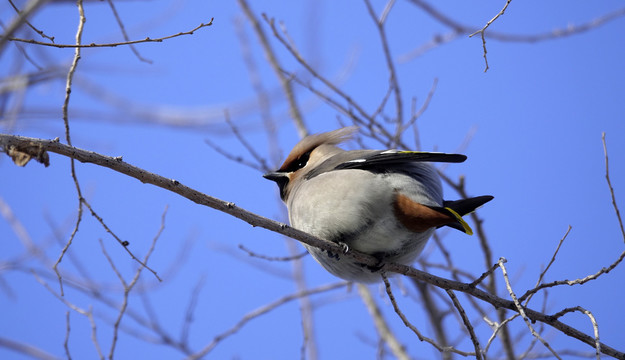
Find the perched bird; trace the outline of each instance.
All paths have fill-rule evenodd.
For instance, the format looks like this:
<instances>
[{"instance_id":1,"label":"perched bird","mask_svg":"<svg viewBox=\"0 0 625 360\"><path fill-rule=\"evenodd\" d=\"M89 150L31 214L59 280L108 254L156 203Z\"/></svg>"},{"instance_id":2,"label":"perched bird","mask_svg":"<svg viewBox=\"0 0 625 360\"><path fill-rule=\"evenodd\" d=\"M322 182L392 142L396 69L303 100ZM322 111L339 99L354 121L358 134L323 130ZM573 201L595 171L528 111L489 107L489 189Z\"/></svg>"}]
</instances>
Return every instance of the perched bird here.
<instances>
[{"instance_id":1,"label":"perched bird","mask_svg":"<svg viewBox=\"0 0 625 360\"><path fill-rule=\"evenodd\" d=\"M389 150L364 150L346 151L336 146L347 139L356 131L357 127L348 127L306 137L294 147L278 171L263 174L265 178L276 182L279 187L281 198L287 205L291 226L321 238L343 245L347 250L352 249L374 256L382 262L393 262L409 265L415 260L436 228L447 225L471 235L472 230L462 217L492 199L492 195L454 201L443 201L440 178L430 162L464 162L466 155L426 152ZM344 256L329 254L314 247L305 245L310 254L329 272L343 279L362 282L373 282L382 279L374 270Z\"/></svg>"}]
</instances>

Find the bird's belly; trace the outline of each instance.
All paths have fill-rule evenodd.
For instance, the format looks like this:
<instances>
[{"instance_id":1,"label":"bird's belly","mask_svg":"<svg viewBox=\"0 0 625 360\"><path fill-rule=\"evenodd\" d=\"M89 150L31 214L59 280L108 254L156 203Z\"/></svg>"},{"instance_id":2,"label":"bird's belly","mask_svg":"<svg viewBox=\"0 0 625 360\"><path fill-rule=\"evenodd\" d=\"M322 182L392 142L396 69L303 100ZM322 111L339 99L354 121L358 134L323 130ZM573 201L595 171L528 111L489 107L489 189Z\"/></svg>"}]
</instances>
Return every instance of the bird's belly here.
<instances>
[{"instance_id":1,"label":"bird's belly","mask_svg":"<svg viewBox=\"0 0 625 360\"><path fill-rule=\"evenodd\" d=\"M407 243L421 240L423 233L415 233L407 229L395 218L393 203L397 189L383 175L360 170L341 170L320 175L307 181L306 186L297 191L297 197L289 205L289 213L292 226L327 240L345 244L351 249L374 255L394 254L407 247ZM347 175L351 179L349 183L342 181ZM405 178L413 184L414 179ZM413 189L418 185L412 184Z\"/></svg>"}]
</instances>

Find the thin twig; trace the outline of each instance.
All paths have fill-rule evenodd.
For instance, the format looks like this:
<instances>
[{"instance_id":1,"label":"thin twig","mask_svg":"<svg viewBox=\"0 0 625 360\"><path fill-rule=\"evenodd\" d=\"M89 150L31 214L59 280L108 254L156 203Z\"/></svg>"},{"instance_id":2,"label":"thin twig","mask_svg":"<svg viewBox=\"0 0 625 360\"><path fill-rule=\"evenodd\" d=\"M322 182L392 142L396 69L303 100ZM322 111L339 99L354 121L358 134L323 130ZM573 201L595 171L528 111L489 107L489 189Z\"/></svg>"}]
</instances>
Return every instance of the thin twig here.
<instances>
[{"instance_id":1,"label":"thin twig","mask_svg":"<svg viewBox=\"0 0 625 360\"><path fill-rule=\"evenodd\" d=\"M59 300L64 303L67 307L84 316L88 318L91 326L91 338L93 342L97 352L99 358L103 360L104 356L101 350L97 337L97 326L95 320L93 316L93 310L90 306L88 310L83 309L67 300L62 294L57 293L42 279L38 275L35 271L31 271L32 274L38 282Z\"/></svg>"},{"instance_id":2,"label":"thin twig","mask_svg":"<svg viewBox=\"0 0 625 360\"><path fill-rule=\"evenodd\" d=\"M605 138L605 131L602 134L602 140L605 158L605 175L606 181L608 185L611 197L613 207L618 220L619 225L624 242L625 242L625 229L623 223L618 206L616 200L614 190L612 186L609 174L609 164L607 146Z\"/></svg>"},{"instance_id":3,"label":"thin twig","mask_svg":"<svg viewBox=\"0 0 625 360\"><path fill-rule=\"evenodd\" d=\"M508 42L535 43L580 34L599 27L607 23L625 15L625 8L621 8L598 17L578 25L569 25L546 32L533 34L518 34L499 32L490 30L482 34L489 39ZM406 62L413 59L438 46L454 40L465 34L469 34L480 31L480 27L465 24L453 19L435 8L425 0L409 0L410 3L414 4L435 20L452 29L451 31L444 34L435 34L431 40L406 54L400 56L400 62Z\"/></svg>"},{"instance_id":4,"label":"thin twig","mask_svg":"<svg viewBox=\"0 0 625 360\"><path fill-rule=\"evenodd\" d=\"M388 345L395 358L405 360L411 359L406 350L405 346L399 342L399 341L388 325L380 309L377 305L368 287L363 284L357 284L358 292L372 318L376 329L382 341Z\"/></svg>"},{"instance_id":5,"label":"thin twig","mask_svg":"<svg viewBox=\"0 0 625 360\"><path fill-rule=\"evenodd\" d=\"M225 120L228 125L237 139L254 159L258 164L260 169L264 172L270 171L270 169L265 160L243 136L236 125L232 122L228 111L225 109L224 114Z\"/></svg>"},{"instance_id":6,"label":"thin twig","mask_svg":"<svg viewBox=\"0 0 625 360\"><path fill-rule=\"evenodd\" d=\"M486 271L478 278L471 283L470 286L474 287L481 283L484 279L492 274L499 266L498 262L497 264L496 262L491 268Z\"/></svg>"},{"instance_id":7,"label":"thin twig","mask_svg":"<svg viewBox=\"0 0 625 360\"><path fill-rule=\"evenodd\" d=\"M0 348L11 350L18 353L22 354L27 357L42 360L58 360L61 359L29 344L24 343L9 339L4 337L0 337Z\"/></svg>"},{"instance_id":8,"label":"thin twig","mask_svg":"<svg viewBox=\"0 0 625 360\"><path fill-rule=\"evenodd\" d=\"M184 322L181 330L180 339L180 343L187 345L189 340L189 335L191 323L193 322L195 309L198 302L200 292L204 285L207 276L201 275L192 291L189 300L185 314Z\"/></svg>"},{"instance_id":9,"label":"thin twig","mask_svg":"<svg viewBox=\"0 0 625 360\"><path fill-rule=\"evenodd\" d=\"M214 18L212 18L208 23L202 23L191 30L159 38L153 38L147 37L144 39L127 41L123 42L107 43L73 44L61 44L41 42L33 39L10 38L9 40L25 43L60 48L88 48L111 47L130 45L142 43L162 42L166 40L185 35L193 35L195 31L205 27L212 26Z\"/></svg>"},{"instance_id":10,"label":"thin twig","mask_svg":"<svg viewBox=\"0 0 625 360\"><path fill-rule=\"evenodd\" d=\"M415 111L414 106L413 107L410 118L407 123L403 126L402 131L406 129L411 126L414 126L415 131L417 131L416 121L417 121L419 117L423 115L423 113L427 110L436 90L438 82L438 78L434 78L432 85L423 103L419 109ZM416 100L413 104L416 105Z\"/></svg>"},{"instance_id":11,"label":"thin twig","mask_svg":"<svg viewBox=\"0 0 625 360\"><path fill-rule=\"evenodd\" d=\"M203 141L215 151L227 159L261 172L267 171L262 168L262 167L255 163L249 161L245 159L241 156L235 155L228 151L220 147L211 141L211 140L207 138Z\"/></svg>"},{"instance_id":12,"label":"thin twig","mask_svg":"<svg viewBox=\"0 0 625 360\"><path fill-rule=\"evenodd\" d=\"M315 323L313 313L313 306L309 296L299 297L299 307L303 339L300 350L301 352L300 357L302 360L307 359L314 360L318 360L318 348L315 333ZM308 285L304 273L304 264L299 258L291 262L291 272L297 291L301 293L308 291ZM285 239L285 241L288 252L294 256L299 250L298 244L290 239Z\"/></svg>"},{"instance_id":13,"label":"thin twig","mask_svg":"<svg viewBox=\"0 0 625 360\"><path fill-rule=\"evenodd\" d=\"M258 37L267 59L279 80L287 99L289 106L289 110L294 122L300 138L306 137L309 133L298 105L289 79L285 77L281 70L281 67L277 58L257 18L250 8L246 0L238 0L239 5L250 22L254 30Z\"/></svg>"},{"instance_id":14,"label":"thin twig","mask_svg":"<svg viewBox=\"0 0 625 360\"><path fill-rule=\"evenodd\" d=\"M67 360L71 360L72 359L70 353L69 347L70 329L70 313L68 310L66 313L66 333L64 341L64 347L65 353L67 357Z\"/></svg>"},{"instance_id":15,"label":"thin twig","mask_svg":"<svg viewBox=\"0 0 625 360\"><path fill-rule=\"evenodd\" d=\"M83 199L82 192L77 177L75 169L75 159L70 158L71 170L71 176L75 185L78 199L78 210L77 217L74 229L62 250L53 268L58 278L61 294L63 296L63 284L61 275L59 271L58 266L71 245L77 233L82 220L83 206ZM73 78L79 61L81 56L81 52L80 48L76 48L74 54L73 60L67 75L65 91L65 96L62 108L63 120L65 131L65 138L68 145L72 147L69 122L69 104ZM81 44L82 35L86 18L84 13L83 0L77 0L77 4L79 15L79 22L77 31L75 37L77 46Z\"/></svg>"},{"instance_id":16,"label":"thin twig","mask_svg":"<svg viewBox=\"0 0 625 360\"><path fill-rule=\"evenodd\" d=\"M413 331L420 341L424 341L434 346L438 351L443 352L452 352L460 355L465 356L475 355L475 353L462 351L451 346L442 346L435 341L421 334L421 333L407 318L400 309L392 292L390 282L386 276L382 272L381 275L385 285L385 290L397 315L398 315L406 327Z\"/></svg>"},{"instance_id":17,"label":"thin twig","mask_svg":"<svg viewBox=\"0 0 625 360\"><path fill-rule=\"evenodd\" d=\"M496 337L499 331L503 328L505 328L507 323L510 322L515 319L521 315L519 313L515 313L510 317L499 323L491 321L486 317L483 317L483 319L493 330L493 332L490 337L483 351L485 353L487 353L490 346Z\"/></svg>"},{"instance_id":18,"label":"thin twig","mask_svg":"<svg viewBox=\"0 0 625 360\"><path fill-rule=\"evenodd\" d=\"M446 290L447 294L448 294L461 317L464 325L468 332L469 332L470 338L474 346L476 359L480 360L483 359L483 354L479 342L472 325L470 321L467 316L467 315L459 301L454 292L450 290Z\"/></svg>"},{"instance_id":19,"label":"thin twig","mask_svg":"<svg viewBox=\"0 0 625 360\"><path fill-rule=\"evenodd\" d=\"M604 274L608 273L618 266L625 258L625 251L623 251L613 263L606 267L603 267L595 273L587 276L583 278L579 278L574 280L559 280L548 283L541 284L529 290L519 298L522 301L537 292L543 289L561 285L567 285L571 286L576 285L581 285L589 281L595 280ZM616 215L624 243L625 241L625 232L619 209L609 175L609 167L607 147L605 140L605 133L603 133L602 138L604 150L605 164L605 175L607 184L610 192L612 204Z\"/></svg>"},{"instance_id":20,"label":"thin twig","mask_svg":"<svg viewBox=\"0 0 625 360\"><path fill-rule=\"evenodd\" d=\"M6 28L4 32L0 38L0 54L4 53L4 48L13 35L21 26L30 17L37 12L39 8L51 0L29 0L24 6L22 11L18 12L18 15L14 18L12 20Z\"/></svg>"},{"instance_id":21,"label":"thin twig","mask_svg":"<svg viewBox=\"0 0 625 360\"><path fill-rule=\"evenodd\" d=\"M141 261L142 266L137 269L133 278L129 283L126 282L121 274L108 254L102 240L99 241L104 255L108 261L112 269L118 277L124 289L122 303L120 307L118 315L113 325L113 336L109 353L109 359L113 359L118 337L120 323L127 309L129 298L129 294L136 284L142 271L150 256L153 252L157 241L163 232L165 225L165 217L167 212L167 208L166 206L161 218L161 224L142 262Z\"/></svg>"},{"instance_id":22,"label":"thin twig","mask_svg":"<svg viewBox=\"0 0 625 360\"><path fill-rule=\"evenodd\" d=\"M347 286L347 282L340 282L338 283L330 284L311 289L304 292L299 292L285 296L271 303L250 312L243 316L234 326L214 337L212 341L199 351L192 354L186 358L188 360L199 359L203 357L215 348L219 343L237 332L250 321L271 311L289 302L302 297L305 297L316 294L330 291Z\"/></svg>"},{"instance_id":23,"label":"thin twig","mask_svg":"<svg viewBox=\"0 0 625 360\"><path fill-rule=\"evenodd\" d=\"M119 14L112 0L107 0L110 7L112 11L124 38L127 43L131 41ZM130 48L137 58L141 61L151 64L153 63L153 61L145 58L141 55L133 44L129 44Z\"/></svg>"},{"instance_id":24,"label":"thin twig","mask_svg":"<svg viewBox=\"0 0 625 360\"><path fill-rule=\"evenodd\" d=\"M551 259L548 264L545 268L541 273L536 283L535 287L539 286L543 279L546 273L554 262L559 251L564 241L568 235L572 228L569 224L566 232L562 238L560 240L553 254ZM532 294L527 297L524 306L527 306L533 295L534 294Z\"/></svg>"},{"instance_id":25,"label":"thin twig","mask_svg":"<svg viewBox=\"0 0 625 360\"><path fill-rule=\"evenodd\" d=\"M45 34L43 31L38 29L34 26L25 18L24 21L30 28L42 37L49 40L53 43L54 42L54 38L53 36L51 37ZM10 4L17 13L20 14L20 11L16 6L13 1L14 0L8 0Z\"/></svg>"},{"instance_id":26,"label":"thin twig","mask_svg":"<svg viewBox=\"0 0 625 360\"><path fill-rule=\"evenodd\" d=\"M448 338L448 330L445 326L444 318L453 311L451 308L452 304L449 304L449 308L440 308L433 295L436 295L435 288L426 283L412 279L410 279L419 293L421 302L429 323L433 330L436 341L441 347L445 347L449 346L450 342ZM442 360L452 360L454 355L448 351L441 354Z\"/></svg>"},{"instance_id":27,"label":"thin twig","mask_svg":"<svg viewBox=\"0 0 625 360\"><path fill-rule=\"evenodd\" d=\"M263 84L258 67L254 59L253 53L250 45L250 41L242 25L243 20L235 20L235 30L238 37L241 48L243 60L249 74L250 82L256 94L258 100L260 116L262 120L268 140L269 156L270 162L276 168L283 157L282 151L279 145L276 128L276 124L271 113L271 98L269 93Z\"/></svg>"},{"instance_id":28,"label":"thin twig","mask_svg":"<svg viewBox=\"0 0 625 360\"><path fill-rule=\"evenodd\" d=\"M513 301L516 308L521 317L522 317L533 336L537 338L557 359L561 360L561 358L549 344L545 339L544 339L537 333L532 325L532 322L525 313L525 309L524 308L519 301L511 286L508 276L506 268L504 264L507 261L503 258L500 258L498 262L499 267L501 268L508 292Z\"/></svg>"},{"instance_id":29,"label":"thin twig","mask_svg":"<svg viewBox=\"0 0 625 360\"><path fill-rule=\"evenodd\" d=\"M383 22L378 20L374 9L369 0L364 0L368 11L376 26L381 42L389 74L389 78L390 88L392 88L394 93L396 112L394 121L396 129L393 139L393 143L391 147L394 147L401 142L401 136L403 132L403 102L401 92L393 59L391 55L387 37Z\"/></svg>"},{"instance_id":30,"label":"thin twig","mask_svg":"<svg viewBox=\"0 0 625 360\"><path fill-rule=\"evenodd\" d=\"M487 72L489 68L487 57L487 53L485 36L485 32L488 27L496 20L501 16L504 15L505 11L508 7L512 0L507 0L506 3L500 12L493 17L492 19L488 21L484 27L477 31L469 35L469 37L472 37L480 32L481 36L483 49L483 55L485 62L485 67L484 72Z\"/></svg>"},{"instance_id":31,"label":"thin twig","mask_svg":"<svg viewBox=\"0 0 625 360\"><path fill-rule=\"evenodd\" d=\"M582 313L588 316L590 320L593 327L594 336L595 340L595 355L597 360L599 360L601 351L600 351L599 328L596 319L593 314L589 311L580 306L575 306L577 307L566 308L559 312L553 315L555 318L559 318L568 313L577 311Z\"/></svg>"},{"instance_id":32,"label":"thin twig","mask_svg":"<svg viewBox=\"0 0 625 360\"><path fill-rule=\"evenodd\" d=\"M309 253L305 251L299 254L294 255L290 256L278 257L273 257L260 254L257 253L250 250L243 246L240 243L238 247L249 255L253 257L254 257L270 261L292 261L298 259L300 259L309 254Z\"/></svg>"}]
</instances>

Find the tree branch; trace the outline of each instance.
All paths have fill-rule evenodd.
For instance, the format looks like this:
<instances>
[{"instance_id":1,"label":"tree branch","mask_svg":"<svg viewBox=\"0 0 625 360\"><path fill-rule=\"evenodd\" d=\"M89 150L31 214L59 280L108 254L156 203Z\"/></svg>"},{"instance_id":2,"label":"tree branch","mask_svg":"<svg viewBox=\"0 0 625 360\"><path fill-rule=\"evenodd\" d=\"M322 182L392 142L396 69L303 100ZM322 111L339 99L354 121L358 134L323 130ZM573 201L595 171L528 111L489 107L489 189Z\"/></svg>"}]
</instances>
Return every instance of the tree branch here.
<instances>
[{"instance_id":1,"label":"tree branch","mask_svg":"<svg viewBox=\"0 0 625 360\"><path fill-rule=\"evenodd\" d=\"M379 266L379 259L366 254L351 250L347 253L343 253L342 247L335 243L318 238L279 222L257 215L239 207L232 203L215 198L188 187L175 180L152 173L122 161L121 157L112 157L62 144L57 140L46 140L12 135L0 134L0 148L6 152L10 147L23 148L30 146L69 157L84 163L91 163L108 168L136 179L142 182L154 185L173 192L201 205L207 206L245 221L253 226L261 227L282 234L340 257L344 256L371 267ZM518 313L522 309L524 317L533 322L541 322L550 326L569 336L579 340L594 348L598 347L602 353L620 359L625 359L625 353L597 341L597 339L559 321L556 316L551 316L535 310L516 304L511 300L504 299L477 288L471 284L442 278L408 266L394 263L385 263L381 271L401 274L425 282L445 290L452 290L462 292L488 303L498 309L507 309Z\"/></svg>"}]
</instances>

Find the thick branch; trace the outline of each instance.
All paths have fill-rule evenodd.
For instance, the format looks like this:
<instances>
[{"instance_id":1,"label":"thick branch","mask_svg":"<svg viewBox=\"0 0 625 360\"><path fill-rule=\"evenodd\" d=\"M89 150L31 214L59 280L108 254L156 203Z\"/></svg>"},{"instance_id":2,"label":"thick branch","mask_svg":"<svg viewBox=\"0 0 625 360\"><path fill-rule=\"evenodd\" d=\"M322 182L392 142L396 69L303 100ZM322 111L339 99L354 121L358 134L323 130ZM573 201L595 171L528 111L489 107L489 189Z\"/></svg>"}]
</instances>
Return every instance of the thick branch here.
<instances>
[{"instance_id":1,"label":"thick branch","mask_svg":"<svg viewBox=\"0 0 625 360\"><path fill-rule=\"evenodd\" d=\"M344 254L341 246L332 242L320 239L282 223L254 214L231 203L210 196L188 187L175 180L164 177L126 163L119 157L111 157L62 144L57 140L46 140L12 135L0 134L0 146L4 152L11 148L23 149L28 148L37 148L69 157L84 163L91 163L108 168L137 179L142 182L152 184L178 194L196 203L210 207L228 214L245 221L253 226L261 227L285 235L302 242L339 256L345 256L371 267L379 266L379 261L374 257L351 250ZM460 291L489 303L496 308L503 308L518 312L518 308L513 301L504 299L479 289L472 285L439 277L404 265L393 263L385 263L383 271L401 274L430 284L446 290ZM554 316L550 316L530 308L523 307L526 317L533 322L538 321L548 325L595 348L596 344L595 338L561 322ZM598 344L602 353L616 358L625 360L625 353L604 344Z\"/></svg>"}]
</instances>

